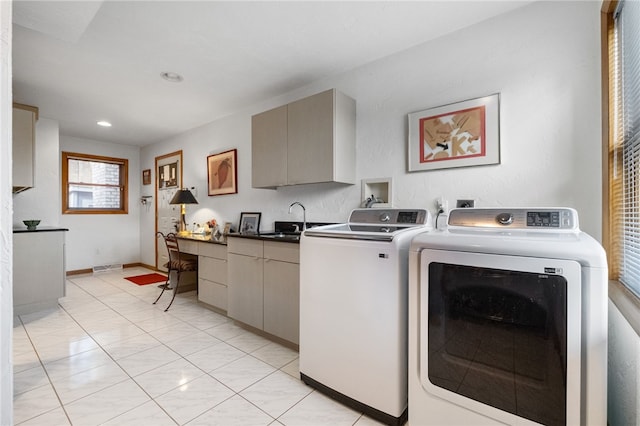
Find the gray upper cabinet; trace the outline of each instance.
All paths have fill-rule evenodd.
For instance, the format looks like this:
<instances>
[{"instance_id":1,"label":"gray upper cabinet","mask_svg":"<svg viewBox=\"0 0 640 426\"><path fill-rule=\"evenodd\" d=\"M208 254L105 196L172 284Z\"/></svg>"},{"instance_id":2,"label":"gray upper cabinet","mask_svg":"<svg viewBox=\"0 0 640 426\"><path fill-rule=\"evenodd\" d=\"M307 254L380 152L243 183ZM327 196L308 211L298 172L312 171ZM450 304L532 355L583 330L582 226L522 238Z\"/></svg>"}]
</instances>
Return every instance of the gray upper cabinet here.
<instances>
[{"instance_id":1,"label":"gray upper cabinet","mask_svg":"<svg viewBox=\"0 0 640 426\"><path fill-rule=\"evenodd\" d=\"M331 89L252 117L252 186L256 188L274 188L280 186L326 182L355 184L355 127L356 105L353 99L335 90Z\"/></svg>"},{"instance_id":2,"label":"gray upper cabinet","mask_svg":"<svg viewBox=\"0 0 640 426\"><path fill-rule=\"evenodd\" d=\"M252 186L256 188L273 188L287 184L287 105L286 105L252 116Z\"/></svg>"},{"instance_id":3,"label":"gray upper cabinet","mask_svg":"<svg viewBox=\"0 0 640 426\"><path fill-rule=\"evenodd\" d=\"M34 163L35 141L35 127L38 114L38 108L26 105L18 104L13 104L13 142L12 146L13 152L13 192L16 193L33 187L34 183Z\"/></svg>"}]
</instances>

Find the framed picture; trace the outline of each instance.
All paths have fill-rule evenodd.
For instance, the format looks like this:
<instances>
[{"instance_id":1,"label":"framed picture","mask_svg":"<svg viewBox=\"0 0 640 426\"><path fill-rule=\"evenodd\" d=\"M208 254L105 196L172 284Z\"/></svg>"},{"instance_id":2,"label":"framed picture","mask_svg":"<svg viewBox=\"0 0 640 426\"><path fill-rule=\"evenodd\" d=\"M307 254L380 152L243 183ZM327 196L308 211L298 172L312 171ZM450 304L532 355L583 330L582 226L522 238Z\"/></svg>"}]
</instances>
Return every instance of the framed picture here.
<instances>
[{"instance_id":1,"label":"framed picture","mask_svg":"<svg viewBox=\"0 0 640 426\"><path fill-rule=\"evenodd\" d=\"M165 164L158 167L158 182L159 180L158 189L174 188L178 188L178 177L177 172L178 168L178 164L176 161L175 163Z\"/></svg>"},{"instance_id":2,"label":"framed picture","mask_svg":"<svg viewBox=\"0 0 640 426\"><path fill-rule=\"evenodd\" d=\"M242 234L255 234L259 233L259 229L261 216L261 212L242 212L240 218L239 232Z\"/></svg>"},{"instance_id":3,"label":"framed picture","mask_svg":"<svg viewBox=\"0 0 640 426\"><path fill-rule=\"evenodd\" d=\"M223 235L227 235L231 232L231 228L232 224L231 222L225 222L223 230Z\"/></svg>"},{"instance_id":4,"label":"framed picture","mask_svg":"<svg viewBox=\"0 0 640 426\"><path fill-rule=\"evenodd\" d=\"M151 184L151 170L149 169L145 169L144 171L143 169L142 175L143 185L147 185Z\"/></svg>"},{"instance_id":5,"label":"framed picture","mask_svg":"<svg viewBox=\"0 0 640 426\"><path fill-rule=\"evenodd\" d=\"M220 153L207 156L208 178L208 195L213 196L237 193L237 150L234 149Z\"/></svg>"},{"instance_id":6,"label":"framed picture","mask_svg":"<svg viewBox=\"0 0 640 426\"><path fill-rule=\"evenodd\" d=\"M460 167L494 164L499 164L500 160L499 127L499 93L487 96L412 113L408 115L408 172Z\"/></svg>"}]
</instances>

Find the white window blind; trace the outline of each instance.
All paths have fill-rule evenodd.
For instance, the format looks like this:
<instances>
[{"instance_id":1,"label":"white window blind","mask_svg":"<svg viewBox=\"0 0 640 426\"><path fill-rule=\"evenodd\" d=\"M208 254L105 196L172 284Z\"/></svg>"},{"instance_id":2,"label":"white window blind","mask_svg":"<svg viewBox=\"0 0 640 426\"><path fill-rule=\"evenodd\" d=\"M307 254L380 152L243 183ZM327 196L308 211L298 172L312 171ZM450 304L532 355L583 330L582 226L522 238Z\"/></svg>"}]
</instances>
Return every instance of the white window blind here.
<instances>
[{"instance_id":1,"label":"white window blind","mask_svg":"<svg viewBox=\"0 0 640 426\"><path fill-rule=\"evenodd\" d=\"M615 57L614 66L614 138L622 149L618 151L622 156L622 170L613 170L614 174L621 173L622 182L621 195L616 201L623 203L619 206L620 215L622 243L620 247L620 271L619 280L640 297L640 1L622 1L616 12L614 26Z\"/></svg>"}]
</instances>

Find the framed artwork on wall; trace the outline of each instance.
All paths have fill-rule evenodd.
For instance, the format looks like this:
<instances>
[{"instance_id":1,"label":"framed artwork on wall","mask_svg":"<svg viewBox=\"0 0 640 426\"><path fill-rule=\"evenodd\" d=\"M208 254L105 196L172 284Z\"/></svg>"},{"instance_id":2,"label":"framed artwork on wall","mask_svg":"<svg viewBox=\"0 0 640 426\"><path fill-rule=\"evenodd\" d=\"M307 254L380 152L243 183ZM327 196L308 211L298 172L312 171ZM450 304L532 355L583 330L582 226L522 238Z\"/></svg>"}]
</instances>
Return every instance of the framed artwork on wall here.
<instances>
[{"instance_id":1,"label":"framed artwork on wall","mask_svg":"<svg viewBox=\"0 0 640 426\"><path fill-rule=\"evenodd\" d=\"M408 115L409 136L408 141L408 172L481 165L500 164L499 117L499 93L487 96L455 103L412 113Z\"/></svg>"},{"instance_id":2,"label":"framed artwork on wall","mask_svg":"<svg viewBox=\"0 0 640 426\"><path fill-rule=\"evenodd\" d=\"M143 185L150 185L151 183L151 169L145 169L144 171L143 169L142 175Z\"/></svg>"},{"instance_id":3,"label":"framed artwork on wall","mask_svg":"<svg viewBox=\"0 0 640 426\"><path fill-rule=\"evenodd\" d=\"M237 193L237 150L233 149L220 153L207 156L208 180L208 195L212 196L229 194L233 194Z\"/></svg>"},{"instance_id":4,"label":"framed artwork on wall","mask_svg":"<svg viewBox=\"0 0 640 426\"><path fill-rule=\"evenodd\" d=\"M261 214L260 212L242 212L240 217L239 232L242 234L255 234L259 233Z\"/></svg>"},{"instance_id":5,"label":"framed artwork on wall","mask_svg":"<svg viewBox=\"0 0 640 426\"><path fill-rule=\"evenodd\" d=\"M178 188L178 177L177 173L178 169L178 164L176 161L175 163L165 164L158 167L158 189L174 188Z\"/></svg>"}]
</instances>

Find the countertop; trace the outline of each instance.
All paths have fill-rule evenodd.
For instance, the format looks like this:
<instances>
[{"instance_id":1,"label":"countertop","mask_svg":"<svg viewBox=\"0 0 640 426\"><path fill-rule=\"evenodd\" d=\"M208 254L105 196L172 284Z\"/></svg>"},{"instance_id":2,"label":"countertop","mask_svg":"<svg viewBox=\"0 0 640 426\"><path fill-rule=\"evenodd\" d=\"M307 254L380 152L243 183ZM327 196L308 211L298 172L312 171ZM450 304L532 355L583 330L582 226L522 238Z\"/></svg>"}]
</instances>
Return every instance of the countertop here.
<instances>
[{"instance_id":1,"label":"countertop","mask_svg":"<svg viewBox=\"0 0 640 426\"><path fill-rule=\"evenodd\" d=\"M232 233L227 236L229 237L233 237L259 240L284 242L293 243L299 244L300 240L300 234L293 234L270 232L263 232L256 234L248 234Z\"/></svg>"},{"instance_id":2,"label":"countertop","mask_svg":"<svg viewBox=\"0 0 640 426\"><path fill-rule=\"evenodd\" d=\"M220 240L212 238L212 234L185 234L176 236L180 239L195 241L204 242L215 244L227 245L225 238Z\"/></svg>"},{"instance_id":3,"label":"countertop","mask_svg":"<svg viewBox=\"0 0 640 426\"><path fill-rule=\"evenodd\" d=\"M13 233L25 233L46 232L67 231L70 229L52 226L38 226L36 229L32 230L27 229L26 227L16 228L13 229Z\"/></svg>"}]
</instances>

